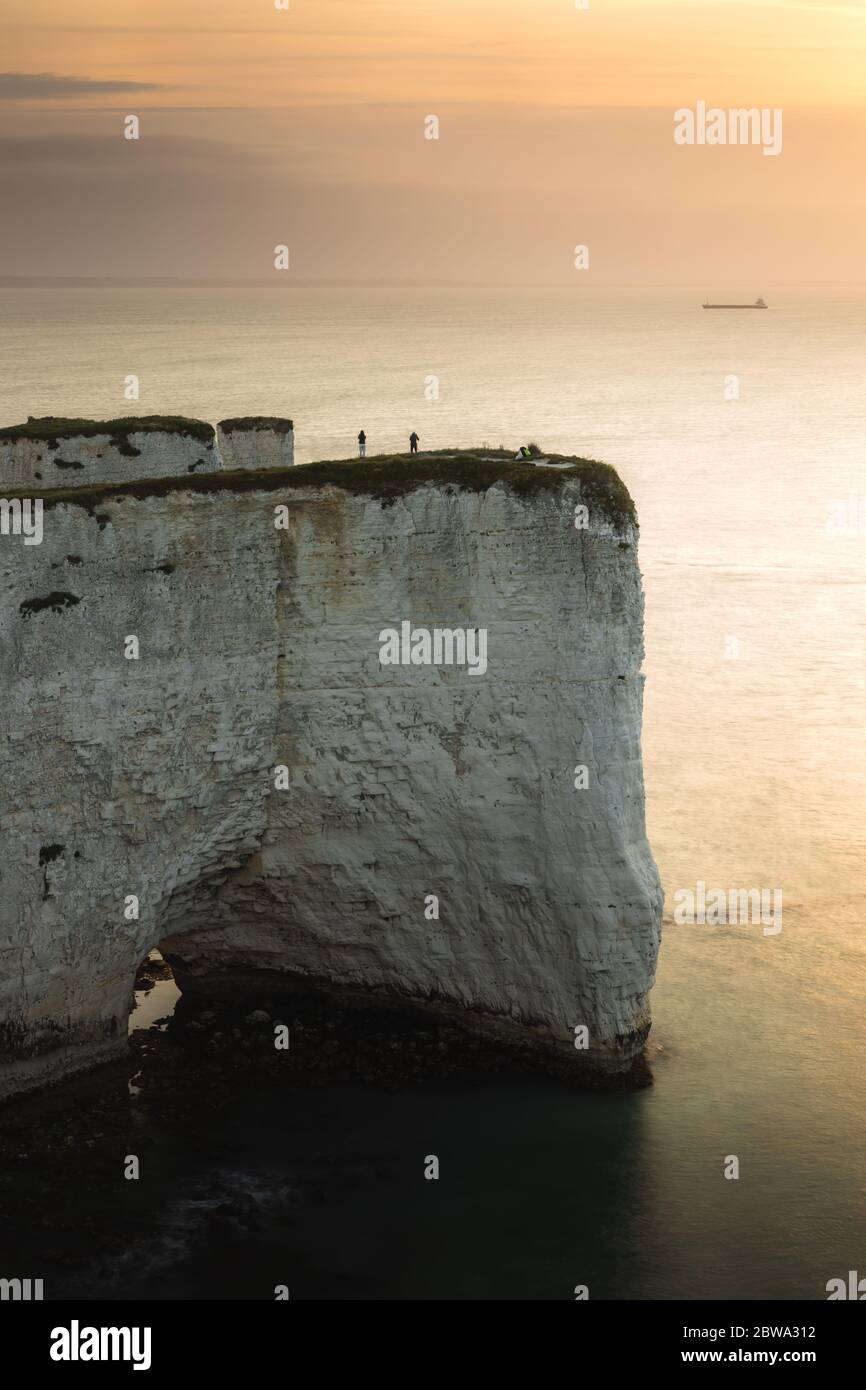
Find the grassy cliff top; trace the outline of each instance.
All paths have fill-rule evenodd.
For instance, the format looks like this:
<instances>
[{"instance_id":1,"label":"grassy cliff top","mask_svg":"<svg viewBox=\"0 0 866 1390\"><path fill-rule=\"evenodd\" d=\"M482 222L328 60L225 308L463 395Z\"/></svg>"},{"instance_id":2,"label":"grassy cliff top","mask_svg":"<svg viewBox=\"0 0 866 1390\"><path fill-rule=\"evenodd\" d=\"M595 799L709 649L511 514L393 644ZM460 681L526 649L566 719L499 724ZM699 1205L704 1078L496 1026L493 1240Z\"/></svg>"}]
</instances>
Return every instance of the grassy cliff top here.
<instances>
[{"instance_id":1,"label":"grassy cliff top","mask_svg":"<svg viewBox=\"0 0 866 1390\"><path fill-rule=\"evenodd\" d=\"M293 420L277 417L257 417L242 417L232 418L220 421L218 427L225 434L236 432L267 430L282 434L287 434L293 431Z\"/></svg>"},{"instance_id":2,"label":"grassy cliff top","mask_svg":"<svg viewBox=\"0 0 866 1390\"><path fill-rule=\"evenodd\" d=\"M54 444L62 438L108 436L112 443L128 444L130 434L159 432L174 433L193 437L207 443L212 442L215 436L214 427L200 420L171 416L153 416L137 417L131 416L102 421L78 418L50 417L28 417L26 423L0 428L0 441L30 440Z\"/></svg>"},{"instance_id":3,"label":"grassy cliff top","mask_svg":"<svg viewBox=\"0 0 866 1390\"><path fill-rule=\"evenodd\" d=\"M142 417L133 416L102 420L67 417L29 417L25 423L0 428L0 440L17 440L24 439L45 442L74 437L92 437L100 435L127 437L132 433L164 432L182 434L210 442L214 438L215 430L209 423L188 417L154 415ZM232 418L220 421L218 426L226 433L245 431L268 430L283 434L293 432L293 421L282 417L253 416Z\"/></svg>"},{"instance_id":4,"label":"grassy cliff top","mask_svg":"<svg viewBox=\"0 0 866 1390\"><path fill-rule=\"evenodd\" d=\"M63 504L78 505L91 512L109 499L160 497L178 493L209 494L263 492L272 493L311 488L335 487L352 494L368 496L386 505L426 485L479 492L503 484L519 496L529 496L558 489L566 479L579 481L585 505L599 510L618 526L637 524L634 504L625 486L613 467L593 460L548 454L547 461L567 465L562 468L537 467L495 450L478 449L416 455L398 454L257 470L229 470L167 478L63 488L5 492L6 498L42 496L46 509Z\"/></svg>"}]
</instances>

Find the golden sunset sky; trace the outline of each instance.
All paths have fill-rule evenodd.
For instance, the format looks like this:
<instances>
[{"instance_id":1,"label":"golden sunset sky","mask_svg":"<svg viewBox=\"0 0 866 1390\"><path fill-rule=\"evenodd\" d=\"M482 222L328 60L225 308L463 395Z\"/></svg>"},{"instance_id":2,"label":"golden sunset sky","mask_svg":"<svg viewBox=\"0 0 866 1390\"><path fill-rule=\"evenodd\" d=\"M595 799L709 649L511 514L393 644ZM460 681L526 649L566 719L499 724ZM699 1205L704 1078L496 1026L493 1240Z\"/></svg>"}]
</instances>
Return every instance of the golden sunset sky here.
<instances>
[{"instance_id":1,"label":"golden sunset sky","mask_svg":"<svg viewBox=\"0 0 866 1390\"><path fill-rule=\"evenodd\" d=\"M0 34L0 153L8 213L0 227L0 274L267 278L276 242L290 244L295 279L569 283L575 243L590 245L591 283L767 284L775 282L863 281L863 136L866 129L866 4L785 0L591 0L587 11L561 0L292 0L288 12L261 0L4 0ZM782 108L784 152L772 160L755 148L681 148L672 143L673 111L701 100L711 105ZM141 116L141 141L124 141L121 122L128 112ZM424 140L424 117L440 117L440 140Z\"/></svg>"}]
</instances>

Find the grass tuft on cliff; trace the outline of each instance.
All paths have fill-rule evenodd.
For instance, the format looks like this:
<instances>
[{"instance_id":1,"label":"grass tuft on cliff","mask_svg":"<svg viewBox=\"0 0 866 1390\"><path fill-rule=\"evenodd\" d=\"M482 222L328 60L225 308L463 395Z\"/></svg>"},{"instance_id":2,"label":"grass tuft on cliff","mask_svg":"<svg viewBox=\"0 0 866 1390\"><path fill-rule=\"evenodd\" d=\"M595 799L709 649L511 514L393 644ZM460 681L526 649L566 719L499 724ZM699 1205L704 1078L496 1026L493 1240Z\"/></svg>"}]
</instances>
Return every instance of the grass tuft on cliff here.
<instances>
[{"instance_id":1,"label":"grass tuft on cliff","mask_svg":"<svg viewBox=\"0 0 866 1390\"><path fill-rule=\"evenodd\" d=\"M594 460L547 454L547 461L564 467L543 468L496 450L455 450L433 454L394 455L310 463L288 467L257 470L228 470L174 477L33 491L29 489L6 494L8 498L42 496L46 510L61 504L79 505L99 518L96 508L109 499L160 497L182 492L204 494L263 492L276 493L299 489L334 487L352 494L367 496L386 505L424 486L481 492L502 484L521 497L557 490L565 480L578 480L585 503L605 515L619 528L637 524L634 504L622 480L612 467Z\"/></svg>"},{"instance_id":2,"label":"grass tuft on cliff","mask_svg":"<svg viewBox=\"0 0 866 1390\"><path fill-rule=\"evenodd\" d=\"M238 417L219 421L218 428L225 434L248 431L272 431L279 434L287 434L293 432L293 420L277 417L257 417Z\"/></svg>"}]
</instances>

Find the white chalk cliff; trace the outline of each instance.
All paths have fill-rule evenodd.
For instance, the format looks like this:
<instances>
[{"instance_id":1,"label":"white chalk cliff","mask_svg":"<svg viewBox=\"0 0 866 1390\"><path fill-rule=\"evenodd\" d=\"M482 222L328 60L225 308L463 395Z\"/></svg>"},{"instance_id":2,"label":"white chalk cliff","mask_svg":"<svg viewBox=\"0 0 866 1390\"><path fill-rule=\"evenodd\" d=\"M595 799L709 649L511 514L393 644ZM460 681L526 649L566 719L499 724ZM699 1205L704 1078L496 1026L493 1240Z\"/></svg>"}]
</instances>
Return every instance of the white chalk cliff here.
<instances>
[{"instance_id":1,"label":"white chalk cliff","mask_svg":"<svg viewBox=\"0 0 866 1390\"><path fill-rule=\"evenodd\" d=\"M0 1097L54 1079L123 1051L135 968L162 941L191 973L248 967L290 972L457 1011L469 1026L558 1053L591 1072L627 1072L645 1042L661 918L661 892L645 832L640 740L643 606L631 504L613 471L582 463L562 472L499 460L421 460L273 468L267 473L187 473L171 481L34 492L45 504L42 545L2 535L0 816ZM488 642L485 674L464 667L382 666L379 633L404 621L416 627L484 628ZM235 443L234 467L255 466L255 431ZM577 504L589 505L589 529L574 526ZM579 1025L589 1028L588 1051L573 1046ZM424 915L429 895L439 898L439 920ZM575 769L588 768L588 787L575 789Z\"/></svg>"},{"instance_id":2,"label":"white chalk cliff","mask_svg":"<svg viewBox=\"0 0 866 1390\"><path fill-rule=\"evenodd\" d=\"M293 464L293 422L270 418L241 418L221 421L216 429L203 421L150 416L101 422L53 420L49 417L30 419L25 425L0 429L0 489L60 488L225 470L289 466Z\"/></svg>"}]
</instances>

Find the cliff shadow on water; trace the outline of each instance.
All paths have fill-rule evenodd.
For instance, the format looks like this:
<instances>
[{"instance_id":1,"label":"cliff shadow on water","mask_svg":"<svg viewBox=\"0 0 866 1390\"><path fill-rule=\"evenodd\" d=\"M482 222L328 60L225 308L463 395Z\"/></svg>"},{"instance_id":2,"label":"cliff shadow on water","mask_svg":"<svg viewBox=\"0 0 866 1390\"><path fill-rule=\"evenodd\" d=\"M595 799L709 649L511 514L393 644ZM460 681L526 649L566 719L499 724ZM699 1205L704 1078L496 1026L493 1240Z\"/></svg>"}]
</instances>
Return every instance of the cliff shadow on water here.
<instances>
[{"instance_id":1,"label":"cliff shadow on water","mask_svg":"<svg viewBox=\"0 0 866 1390\"><path fill-rule=\"evenodd\" d=\"M603 1226L632 1208L628 1154L641 1146L640 1095L630 1089L587 1096L565 1069L557 1082L532 1054L516 1055L455 1019L267 973L194 982L182 993L160 951L143 961L130 1022L130 1057L6 1104L0 1147L4 1185L4 1252L16 1267L39 1267L49 1298L261 1298L288 1281L296 1298L558 1297L574 1277L575 1249L565 1212L580 1212L582 1273L598 1289L622 1279L618 1252L605 1246ZM434 1155L448 1181L444 1210L430 1201L425 1174ZM455 1277L452 1242L444 1250L438 1236L451 1217L460 1231L461 1269ZM290 1046L277 1058L272 1038L285 1019ZM429 1253L409 1269L406 1254L413 1244ZM526 1190L522 1217L512 1207L519 1191ZM499 1194L512 1214L504 1225ZM124 1180L135 1160L136 1181Z\"/></svg>"}]
</instances>

